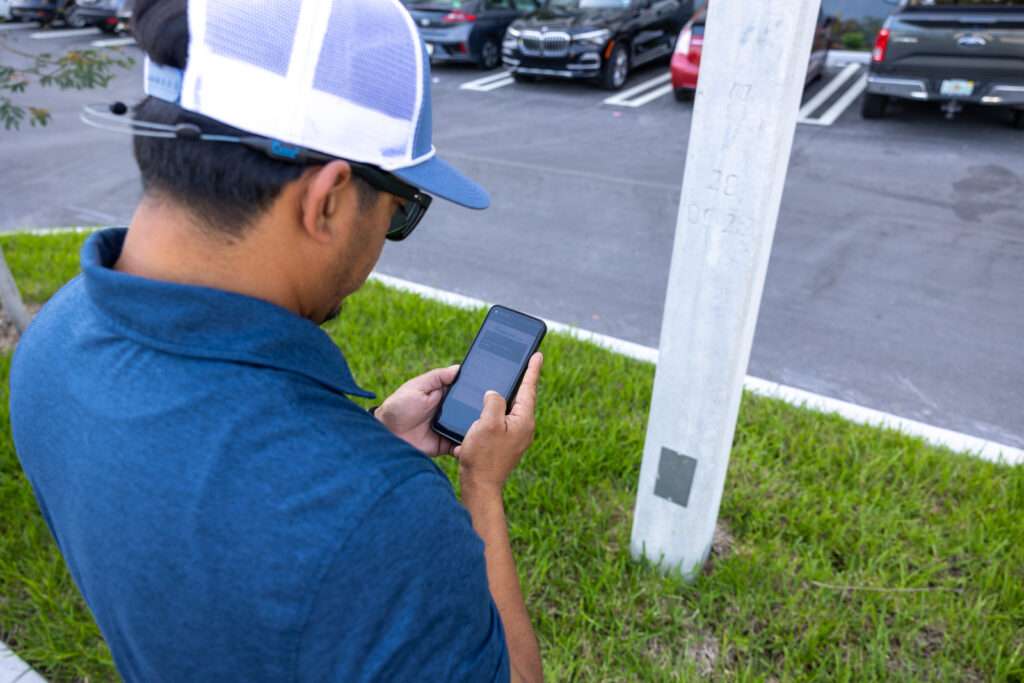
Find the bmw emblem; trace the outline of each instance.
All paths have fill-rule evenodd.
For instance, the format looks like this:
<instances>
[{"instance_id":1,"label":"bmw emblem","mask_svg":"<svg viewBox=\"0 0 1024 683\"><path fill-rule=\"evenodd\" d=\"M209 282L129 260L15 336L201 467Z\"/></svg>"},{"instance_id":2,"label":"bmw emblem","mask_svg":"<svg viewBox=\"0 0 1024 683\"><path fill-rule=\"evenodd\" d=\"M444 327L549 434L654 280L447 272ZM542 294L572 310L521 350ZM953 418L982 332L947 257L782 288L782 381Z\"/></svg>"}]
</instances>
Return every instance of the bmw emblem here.
<instances>
[{"instance_id":1,"label":"bmw emblem","mask_svg":"<svg viewBox=\"0 0 1024 683\"><path fill-rule=\"evenodd\" d=\"M963 47L983 47L987 45L988 41L984 36L976 34L962 35L958 40L958 44Z\"/></svg>"},{"instance_id":2,"label":"bmw emblem","mask_svg":"<svg viewBox=\"0 0 1024 683\"><path fill-rule=\"evenodd\" d=\"M427 27L431 24L429 20L424 18L420 20L421 26Z\"/></svg>"}]
</instances>

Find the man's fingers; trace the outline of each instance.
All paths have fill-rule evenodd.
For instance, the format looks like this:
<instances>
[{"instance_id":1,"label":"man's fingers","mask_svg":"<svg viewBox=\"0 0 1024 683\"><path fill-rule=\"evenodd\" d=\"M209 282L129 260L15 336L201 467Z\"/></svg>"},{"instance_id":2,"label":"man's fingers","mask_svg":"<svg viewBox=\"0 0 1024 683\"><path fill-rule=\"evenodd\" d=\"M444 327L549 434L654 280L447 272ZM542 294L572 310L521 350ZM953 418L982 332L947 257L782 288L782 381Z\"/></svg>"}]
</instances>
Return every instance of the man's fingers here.
<instances>
[{"instance_id":1,"label":"man's fingers","mask_svg":"<svg viewBox=\"0 0 1024 683\"><path fill-rule=\"evenodd\" d=\"M494 391L487 391L484 397L483 404L480 420L484 426L493 426L504 422L506 407L506 403L503 397L498 393Z\"/></svg>"},{"instance_id":2,"label":"man's fingers","mask_svg":"<svg viewBox=\"0 0 1024 683\"><path fill-rule=\"evenodd\" d=\"M444 368L436 369L416 378L410 382L419 391L428 394L436 390L444 389L451 385L454 381L459 369L459 365L455 365Z\"/></svg>"},{"instance_id":3,"label":"man's fingers","mask_svg":"<svg viewBox=\"0 0 1024 683\"><path fill-rule=\"evenodd\" d=\"M532 356L517 395L511 414L520 417L532 417L535 409L537 388L544 358L542 353L538 352Z\"/></svg>"}]
</instances>

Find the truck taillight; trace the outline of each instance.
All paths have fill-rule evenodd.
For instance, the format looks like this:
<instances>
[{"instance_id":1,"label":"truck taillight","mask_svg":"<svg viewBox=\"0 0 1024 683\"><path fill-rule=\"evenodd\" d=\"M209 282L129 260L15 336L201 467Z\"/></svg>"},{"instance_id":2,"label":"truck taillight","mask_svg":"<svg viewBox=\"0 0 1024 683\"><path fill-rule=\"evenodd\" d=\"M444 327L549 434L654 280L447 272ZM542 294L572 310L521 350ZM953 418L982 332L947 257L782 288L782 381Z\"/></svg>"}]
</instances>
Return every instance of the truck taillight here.
<instances>
[{"instance_id":1,"label":"truck taillight","mask_svg":"<svg viewBox=\"0 0 1024 683\"><path fill-rule=\"evenodd\" d=\"M467 13L461 10L453 10L446 15L443 19L443 23L448 24L467 23L476 21L477 17L476 15Z\"/></svg>"},{"instance_id":2,"label":"truck taillight","mask_svg":"<svg viewBox=\"0 0 1024 683\"><path fill-rule=\"evenodd\" d=\"M873 62L882 62L885 60L889 43L890 35L890 31L887 27L880 30L876 40L872 56Z\"/></svg>"}]
</instances>

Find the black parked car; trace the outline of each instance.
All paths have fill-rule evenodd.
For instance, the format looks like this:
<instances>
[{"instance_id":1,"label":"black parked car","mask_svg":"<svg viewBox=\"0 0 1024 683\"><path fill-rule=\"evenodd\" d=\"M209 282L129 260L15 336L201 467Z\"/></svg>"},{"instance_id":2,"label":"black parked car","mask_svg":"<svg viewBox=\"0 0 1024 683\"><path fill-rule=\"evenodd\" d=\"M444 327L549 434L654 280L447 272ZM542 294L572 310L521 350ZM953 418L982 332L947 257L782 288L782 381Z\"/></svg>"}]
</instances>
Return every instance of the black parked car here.
<instances>
[{"instance_id":1,"label":"black parked car","mask_svg":"<svg viewBox=\"0 0 1024 683\"><path fill-rule=\"evenodd\" d=\"M407 8L418 26L421 34L433 61L474 63L487 70L495 68L501 64L501 43L507 27L514 21L527 13L537 10L539 6L538 0L404 0Z\"/></svg>"},{"instance_id":2,"label":"black parked car","mask_svg":"<svg viewBox=\"0 0 1024 683\"><path fill-rule=\"evenodd\" d=\"M1014 108L1014 120L1019 127L1024 127L1024 0L903 0L899 9L886 22L877 38L862 112L865 119L884 116L893 98L942 102L949 118L955 116L965 103Z\"/></svg>"},{"instance_id":3,"label":"black parked car","mask_svg":"<svg viewBox=\"0 0 1024 683\"><path fill-rule=\"evenodd\" d=\"M58 20L62 20L71 28L81 28L91 26L97 26L106 32L113 33L117 27L116 11L119 0L12 0L11 5L11 14L17 18L38 20L45 25L49 25Z\"/></svg>"},{"instance_id":4,"label":"black parked car","mask_svg":"<svg viewBox=\"0 0 1024 683\"><path fill-rule=\"evenodd\" d=\"M117 12L120 0L74 0L68 3L64 12L66 23L70 26L77 28L89 26L96 26L105 32L110 33L116 32L118 25Z\"/></svg>"},{"instance_id":5,"label":"black parked car","mask_svg":"<svg viewBox=\"0 0 1024 683\"><path fill-rule=\"evenodd\" d=\"M574 79L596 79L607 89L618 90L625 84L631 69L656 59L669 57L673 51L677 35L692 15L699 0L549 0L544 7L510 26L503 45L503 60L518 80L549 76Z\"/></svg>"},{"instance_id":6,"label":"black parked car","mask_svg":"<svg viewBox=\"0 0 1024 683\"><path fill-rule=\"evenodd\" d=\"M19 19L26 19L37 20L45 24L49 23L60 16L60 7L58 2L54 0L12 0L10 10L12 17Z\"/></svg>"}]
</instances>

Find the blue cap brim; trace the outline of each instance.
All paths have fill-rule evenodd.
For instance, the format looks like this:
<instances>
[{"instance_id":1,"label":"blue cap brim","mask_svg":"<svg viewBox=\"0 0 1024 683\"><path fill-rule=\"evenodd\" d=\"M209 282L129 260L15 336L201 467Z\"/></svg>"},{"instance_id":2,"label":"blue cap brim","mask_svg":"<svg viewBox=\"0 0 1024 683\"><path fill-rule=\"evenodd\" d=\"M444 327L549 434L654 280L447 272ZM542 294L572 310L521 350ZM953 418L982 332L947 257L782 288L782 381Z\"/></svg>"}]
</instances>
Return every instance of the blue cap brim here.
<instances>
[{"instance_id":1,"label":"blue cap brim","mask_svg":"<svg viewBox=\"0 0 1024 683\"><path fill-rule=\"evenodd\" d=\"M466 177L451 165L436 156L417 165L392 171L395 176L431 195L437 196L468 208L479 210L489 208L490 198L487 192L479 185Z\"/></svg>"}]
</instances>

